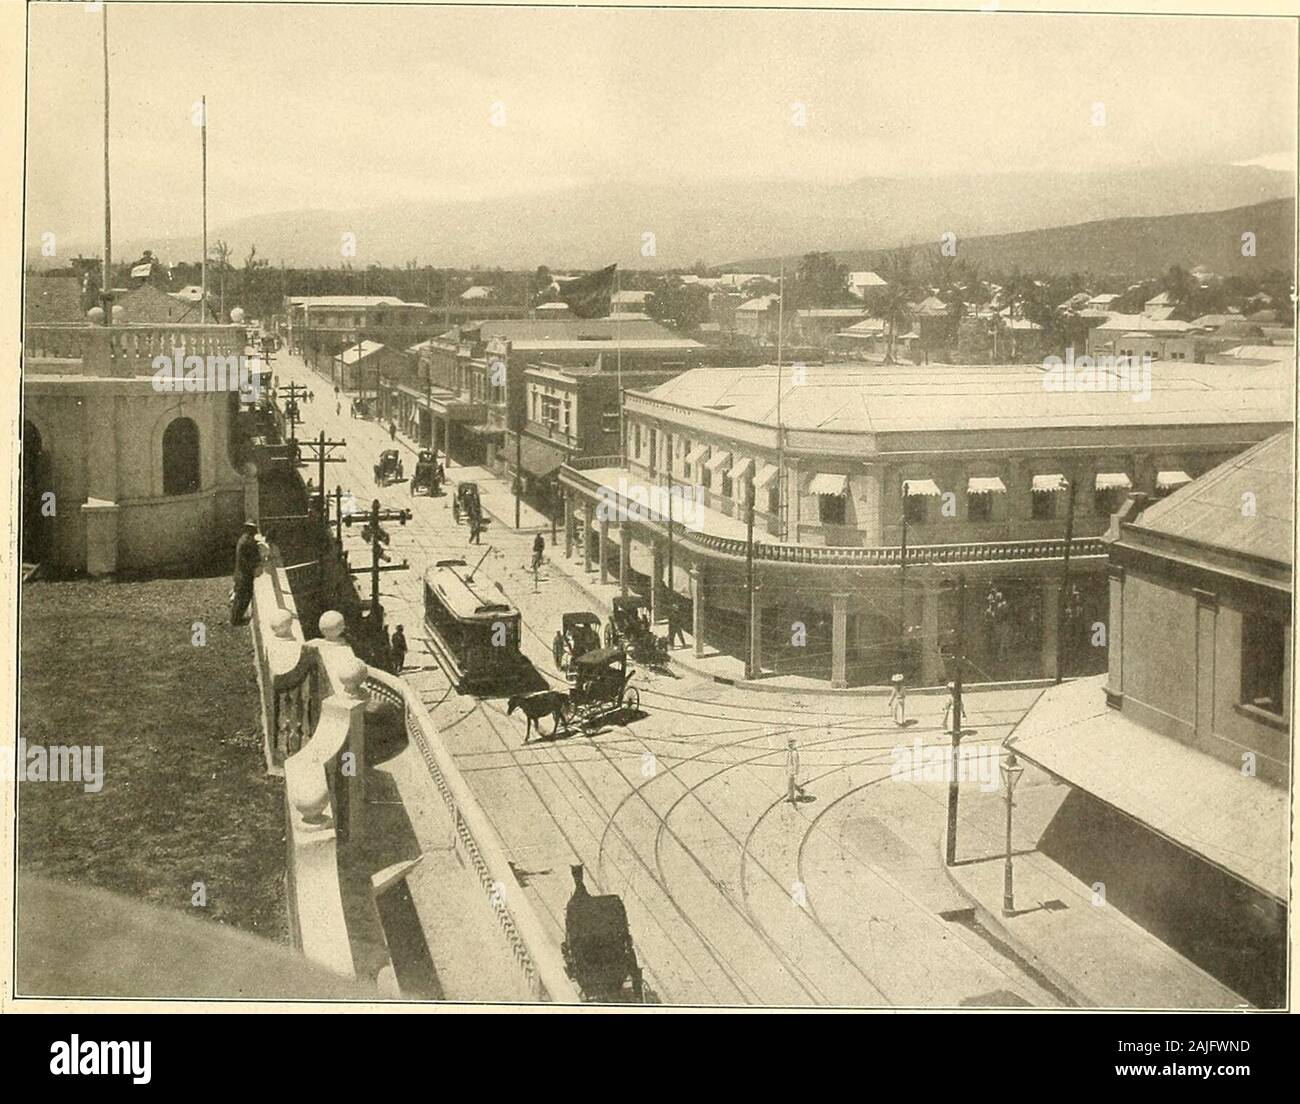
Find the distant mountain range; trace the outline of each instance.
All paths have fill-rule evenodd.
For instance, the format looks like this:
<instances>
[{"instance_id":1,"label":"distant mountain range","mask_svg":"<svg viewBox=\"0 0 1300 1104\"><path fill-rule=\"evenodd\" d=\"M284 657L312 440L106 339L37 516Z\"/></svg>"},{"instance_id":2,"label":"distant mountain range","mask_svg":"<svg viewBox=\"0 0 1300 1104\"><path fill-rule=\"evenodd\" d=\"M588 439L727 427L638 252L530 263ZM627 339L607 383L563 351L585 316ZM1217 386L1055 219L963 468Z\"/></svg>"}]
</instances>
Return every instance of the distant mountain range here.
<instances>
[{"instance_id":1,"label":"distant mountain range","mask_svg":"<svg viewBox=\"0 0 1300 1104\"><path fill-rule=\"evenodd\" d=\"M226 239L239 259L254 243L261 257L295 266L340 265L342 233L356 234L355 266L402 264L411 258L440 267L593 268L617 261L626 268L686 268L696 264L762 267L739 258L772 258L815 250L868 252L904 244L935 242L948 230L968 241L987 235L1005 236L1104 219L1214 212L1294 195L1295 175L1259 167L1203 164L1146 168L1126 165L1079 173L1044 171L915 178L867 177L839 185L763 180L680 182L671 179L593 183L566 190L470 202L386 204L349 210L300 210L253 216L210 227L209 240ZM146 247L170 261L197 260L201 247L197 237L147 239L115 234L115 254L136 256ZM97 252L97 244L62 241L62 251ZM1193 258L1213 266L1213 257Z\"/></svg>"},{"instance_id":2,"label":"distant mountain range","mask_svg":"<svg viewBox=\"0 0 1300 1104\"><path fill-rule=\"evenodd\" d=\"M1174 264L1189 269L1201 264L1221 275L1261 274L1273 269L1291 271L1294 267L1295 201L1287 198L1219 211L1107 219L1047 229L958 239L957 255L986 272L1008 273L1016 270L1051 275L1091 272L1137 278L1163 272ZM837 259L854 271L884 267L887 251L834 251ZM779 266L780 258L736 264L737 271L775 272ZM938 240L908 248L914 253L938 254ZM1254 234L1254 256L1243 255L1243 234ZM789 265L798 264L798 257L786 258Z\"/></svg>"}]
</instances>

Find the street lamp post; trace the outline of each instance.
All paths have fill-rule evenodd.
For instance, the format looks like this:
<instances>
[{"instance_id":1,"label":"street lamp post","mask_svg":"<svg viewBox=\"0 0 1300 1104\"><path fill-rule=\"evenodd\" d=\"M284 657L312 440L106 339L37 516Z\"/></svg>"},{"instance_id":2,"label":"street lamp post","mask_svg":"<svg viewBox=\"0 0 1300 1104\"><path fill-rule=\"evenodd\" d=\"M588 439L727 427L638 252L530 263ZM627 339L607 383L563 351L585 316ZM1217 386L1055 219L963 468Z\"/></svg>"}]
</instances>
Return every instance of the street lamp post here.
<instances>
[{"instance_id":1,"label":"street lamp post","mask_svg":"<svg viewBox=\"0 0 1300 1104\"><path fill-rule=\"evenodd\" d=\"M1005 796L1005 832L1004 888L1002 912L1004 916L1014 915L1012 822L1013 824L1013 799L1014 789L1024 770L1019 764L1014 751L1009 751L1008 755L1001 765Z\"/></svg>"}]
</instances>

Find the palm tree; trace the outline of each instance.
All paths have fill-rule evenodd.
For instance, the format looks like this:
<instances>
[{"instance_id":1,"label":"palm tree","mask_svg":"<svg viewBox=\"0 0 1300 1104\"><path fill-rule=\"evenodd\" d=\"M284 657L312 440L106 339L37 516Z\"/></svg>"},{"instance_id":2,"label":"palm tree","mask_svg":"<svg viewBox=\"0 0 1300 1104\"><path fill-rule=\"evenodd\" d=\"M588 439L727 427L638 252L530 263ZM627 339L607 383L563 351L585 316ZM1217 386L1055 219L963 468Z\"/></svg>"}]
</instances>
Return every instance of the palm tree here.
<instances>
[{"instance_id":1,"label":"palm tree","mask_svg":"<svg viewBox=\"0 0 1300 1104\"><path fill-rule=\"evenodd\" d=\"M886 363L895 364L895 347L898 324L908 313L911 278L911 257L907 251L900 249L887 254L884 266L884 277L887 285L880 297L880 309L889 329L889 344Z\"/></svg>"}]
</instances>

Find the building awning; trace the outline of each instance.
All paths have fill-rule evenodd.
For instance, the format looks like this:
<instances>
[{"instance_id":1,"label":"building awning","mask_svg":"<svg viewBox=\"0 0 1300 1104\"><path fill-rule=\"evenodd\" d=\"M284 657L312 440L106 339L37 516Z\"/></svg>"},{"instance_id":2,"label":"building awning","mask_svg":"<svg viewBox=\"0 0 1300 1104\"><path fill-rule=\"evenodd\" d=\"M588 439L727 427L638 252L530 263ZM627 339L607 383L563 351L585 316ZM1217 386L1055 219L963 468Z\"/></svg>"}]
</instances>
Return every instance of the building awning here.
<instances>
[{"instance_id":1,"label":"building awning","mask_svg":"<svg viewBox=\"0 0 1300 1104\"><path fill-rule=\"evenodd\" d=\"M971 477L968 481L967 494L1005 493L1006 489L1005 485L999 477Z\"/></svg>"},{"instance_id":2,"label":"building awning","mask_svg":"<svg viewBox=\"0 0 1300 1104\"><path fill-rule=\"evenodd\" d=\"M779 468L775 465L764 463L760 466L754 482L755 489L761 489L765 487L774 480L779 473Z\"/></svg>"},{"instance_id":3,"label":"building awning","mask_svg":"<svg viewBox=\"0 0 1300 1104\"><path fill-rule=\"evenodd\" d=\"M809 487L809 494L823 496L841 496L847 492L848 476L842 474L822 473L814 476Z\"/></svg>"},{"instance_id":4,"label":"building awning","mask_svg":"<svg viewBox=\"0 0 1300 1104\"><path fill-rule=\"evenodd\" d=\"M752 474L755 462L751 459L742 459L735 464L729 471L728 476L731 480L736 481L743 480Z\"/></svg>"},{"instance_id":5,"label":"building awning","mask_svg":"<svg viewBox=\"0 0 1300 1104\"><path fill-rule=\"evenodd\" d=\"M715 474L726 464L731 460L731 453L727 451L720 451L713 454L705 464L705 468L710 472Z\"/></svg>"},{"instance_id":6,"label":"building awning","mask_svg":"<svg viewBox=\"0 0 1300 1104\"><path fill-rule=\"evenodd\" d=\"M1286 791L1181 742L1148 729L1105 702L1105 675L1048 688L1020 722L1007 742L1007 747L1062 781L1089 794L1164 837L1283 901L1288 898L1289 826Z\"/></svg>"},{"instance_id":7,"label":"building awning","mask_svg":"<svg viewBox=\"0 0 1300 1104\"><path fill-rule=\"evenodd\" d=\"M694 447L686 454L684 462L688 464L698 464L708 454L710 446L706 444L701 444Z\"/></svg>"},{"instance_id":8,"label":"building awning","mask_svg":"<svg viewBox=\"0 0 1300 1104\"><path fill-rule=\"evenodd\" d=\"M1066 489L1067 484L1064 475L1059 473L1052 473L1032 476L1032 491L1036 493L1054 493Z\"/></svg>"},{"instance_id":9,"label":"building awning","mask_svg":"<svg viewBox=\"0 0 1300 1104\"><path fill-rule=\"evenodd\" d=\"M1156 485L1157 489L1163 491L1172 490L1190 483L1192 479L1186 472L1179 470L1158 471Z\"/></svg>"},{"instance_id":10,"label":"building awning","mask_svg":"<svg viewBox=\"0 0 1300 1104\"><path fill-rule=\"evenodd\" d=\"M1095 480L1095 487L1097 491L1116 490L1129 490L1133 485L1127 473L1119 472L1117 473L1097 473Z\"/></svg>"},{"instance_id":11,"label":"building awning","mask_svg":"<svg viewBox=\"0 0 1300 1104\"><path fill-rule=\"evenodd\" d=\"M503 439L506 432L504 428L487 425L471 425L466 427L471 433L486 439Z\"/></svg>"},{"instance_id":12,"label":"building awning","mask_svg":"<svg viewBox=\"0 0 1300 1104\"><path fill-rule=\"evenodd\" d=\"M940 497L941 492L936 483L929 479L910 479L903 482L903 493L908 496Z\"/></svg>"},{"instance_id":13,"label":"building awning","mask_svg":"<svg viewBox=\"0 0 1300 1104\"><path fill-rule=\"evenodd\" d=\"M520 457L524 470L535 476L544 478L554 473L567 460L568 452L523 434L520 445Z\"/></svg>"}]
</instances>

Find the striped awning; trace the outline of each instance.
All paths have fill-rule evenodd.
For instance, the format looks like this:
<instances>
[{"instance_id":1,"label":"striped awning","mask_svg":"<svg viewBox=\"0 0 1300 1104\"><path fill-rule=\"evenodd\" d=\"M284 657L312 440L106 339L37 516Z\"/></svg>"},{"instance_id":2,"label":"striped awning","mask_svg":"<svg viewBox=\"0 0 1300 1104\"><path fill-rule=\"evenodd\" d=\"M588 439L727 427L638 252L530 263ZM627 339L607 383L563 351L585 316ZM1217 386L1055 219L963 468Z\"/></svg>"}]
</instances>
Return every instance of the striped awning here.
<instances>
[{"instance_id":1,"label":"striped awning","mask_svg":"<svg viewBox=\"0 0 1300 1104\"><path fill-rule=\"evenodd\" d=\"M1053 493L1066 489L1067 484L1064 476L1058 473L1034 475L1032 479L1032 491L1036 493Z\"/></svg>"},{"instance_id":2,"label":"striped awning","mask_svg":"<svg viewBox=\"0 0 1300 1104\"><path fill-rule=\"evenodd\" d=\"M1179 470L1158 471L1156 483L1157 490L1172 490L1190 483L1192 479L1186 472Z\"/></svg>"},{"instance_id":3,"label":"striped awning","mask_svg":"<svg viewBox=\"0 0 1300 1104\"><path fill-rule=\"evenodd\" d=\"M742 459L735 464L729 471L728 476L733 481L743 480L753 473L754 461L751 459Z\"/></svg>"},{"instance_id":4,"label":"striped awning","mask_svg":"<svg viewBox=\"0 0 1300 1104\"><path fill-rule=\"evenodd\" d=\"M685 463L690 464L697 464L708 454L710 446L706 444L702 444L694 447L685 455Z\"/></svg>"},{"instance_id":5,"label":"striped awning","mask_svg":"<svg viewBox=\"0 0 1300 1104\"><path fill-rule=\"evenodd\" d=\"M754 482L755 489L761 489L765 487L774 480L779 473L779 468L775 465L764 463L760 466Z\"/></svg>"},{"instance_id":6,"label":"striped awning","mask_svg":"<svg viewBox=\"0 0 1300 1104\"><path fill-rule=\"evenodd\" d=\"M823 496L841 496L847 492L848 476L842 474L822 473L814 476L809 487L809 494Z\"/></svg>"},{"instance_id":7,"label":"striped awning","mask_svg":"<svg viewBox=\"0 0 1300 1104\"><path fill-rule=\"evenodd\" d=\"M927 479L910 479L903 482L903 493L908 496L916 496L937 497L941 495L941 491L933 480Z\"/></svg>"},{"instance_id":8,"label":"striped awning","mask_svg":"<svg viewBox=\"0 0 1300 1104\"><path fill-rule=\"evenodd\" d=\"M731 461L731 453L727 451L720 451L713 454L704 466L710 472L715 474L726 464Z\"/></svg>"},{"instance_id":9,"label":"striped awning","mask_svg":"<svg viewBox=\"0 0 1300 1104\"><path fill-rule=\"evenodd\" d=\"M1133 486L1130 478L1124 471L1114 473L1098 473L1095 478L1095 487L1097 491L1116 490L1129 490Z\"/></svg>"},{"instance_id":10,"label":"striped awning","mask_svg":"<svg viewBox=\"0 0 1300 1104\"><path fill-rule=\"evenodd\" d=\"M968 481L967 494L1005 493L1006 489L1005 485L999 477L971 477Z\"/></svg>"}]
</instances>

